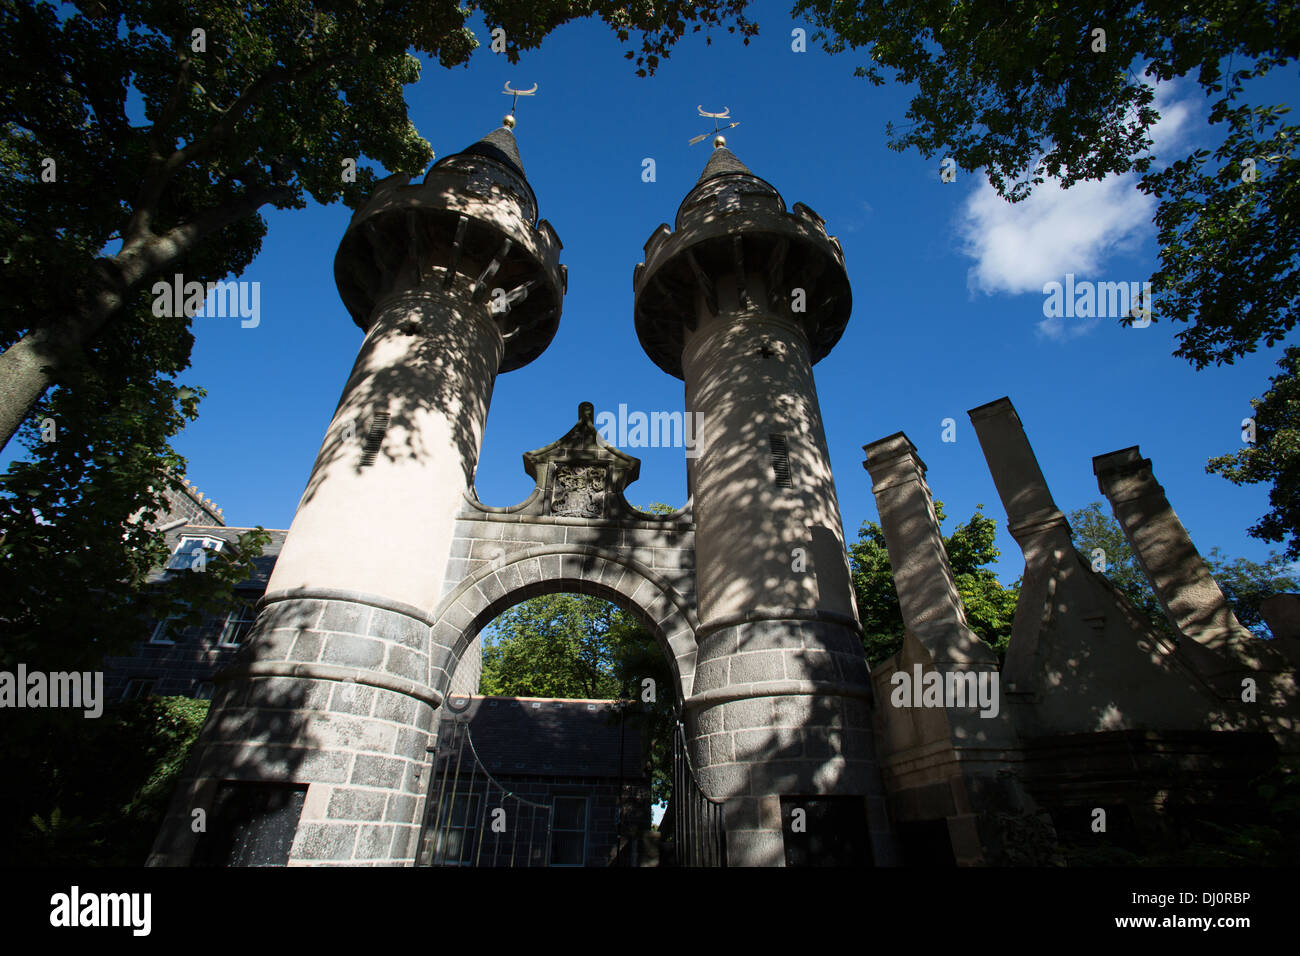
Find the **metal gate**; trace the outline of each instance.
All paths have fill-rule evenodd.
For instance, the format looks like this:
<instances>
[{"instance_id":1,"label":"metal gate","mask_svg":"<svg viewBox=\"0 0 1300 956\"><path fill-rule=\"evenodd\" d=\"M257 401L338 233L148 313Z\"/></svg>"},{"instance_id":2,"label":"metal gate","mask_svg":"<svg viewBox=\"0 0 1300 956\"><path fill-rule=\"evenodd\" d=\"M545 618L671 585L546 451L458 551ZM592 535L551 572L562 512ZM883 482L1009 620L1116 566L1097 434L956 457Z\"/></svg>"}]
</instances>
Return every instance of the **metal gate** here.
<instances>
[{"instance_id":1,"label":"metal gate","mask_svg":"<svg viewBox=\"0 0 1300 956\"><path fill-rule=\"evenodd\" d=\"M678 721L674 735L674 765L672 798L673 863L678 866L709 867L726 866L726 849L724 807L722 802L713 800L701 788L689 758L684 726Z\"/></svg>"},{"instance_id":2,"label":"metal gate","mask_svg":"<svg viewBox=\"0 0 1300 956\"><path fill-rule=\"evenodd\" d=\"M552 824L552 807L519 797L504 788L488 772L473 747L468 718L445 715L441 724L417 857L416 866L454 866L501 867L549 865Z\"/></svg>"}]
</instances>

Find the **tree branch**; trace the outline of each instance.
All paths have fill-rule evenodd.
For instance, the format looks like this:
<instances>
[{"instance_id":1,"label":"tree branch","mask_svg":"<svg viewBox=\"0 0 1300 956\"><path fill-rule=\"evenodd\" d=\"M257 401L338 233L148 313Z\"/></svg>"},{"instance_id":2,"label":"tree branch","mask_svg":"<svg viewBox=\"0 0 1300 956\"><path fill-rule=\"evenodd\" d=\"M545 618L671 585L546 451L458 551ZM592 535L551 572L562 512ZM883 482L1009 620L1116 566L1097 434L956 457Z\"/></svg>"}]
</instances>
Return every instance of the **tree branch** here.
<instances>
[{"instance_id":1,"label":"tree branch","mask_svg":"<svg viewBox=\"0 0 1300 956\"><path fill-rule=\"evenodd\" d=\"M182 257L201 241L230 224L257 211L262 205L279 200L290 200L296 193L289 186L276 186L237 197L223 205L208 210L190 222L178 225L162 235L154 236L141 243L133 243L108 261L114 262L121 270L122 279L128 290L157 270Z\"/></svg>"},{"instance_id":2,"label":"tree branch","mask_svg":"<svg viewBox=\"0 0 1300 956\"><path fill-rule=\"evenodd\" d=\"M293 83L352 58L323 57L294 69L275 67L263 73L241 93L200 138L175 151L159 164L154 165L142 186L140 196L124 234L132 241L146 241L149 237L152 216L165 189L177 171L188 164L205 158L232 134L236 125L267 90L281 83ZM168 106L176 101L182 78L188 83L189 58L185 57L181 75ZM151 144L155 142L155 135L168 113L166 109L151 131Z\"/></svg>"},{"instance_id":3,"label":"tree branch","mask_svg":"<svg viewBox=\"0 0 1300 956\"><path fill-rule=\"evenodd\" d=\"M159 118L150 128L149 141L151 152L151 161L163 162L160 133L174 121L186 93L191 86L190 73L193 60L181 50L178 54L180 64L180 68L176 82Z\"/></svg>"},{"instance_id":4,"label":"tree branch","mask_svg":"<svg viewBox=\"0 0 1300 956\"><path fill-rule=\"evenodd\" d=\"M170 179L162 149L162 132L172 124L178 114L186 93L191 85L190 72L193 60L182 51L178 51L180 68L168 100L158 118L150 127L148 135L150 154L148 169L142 183L133 211L122 233L126 243L146 238L150 231L152 218L163 190Z\"/></svg>"}]
</instances>

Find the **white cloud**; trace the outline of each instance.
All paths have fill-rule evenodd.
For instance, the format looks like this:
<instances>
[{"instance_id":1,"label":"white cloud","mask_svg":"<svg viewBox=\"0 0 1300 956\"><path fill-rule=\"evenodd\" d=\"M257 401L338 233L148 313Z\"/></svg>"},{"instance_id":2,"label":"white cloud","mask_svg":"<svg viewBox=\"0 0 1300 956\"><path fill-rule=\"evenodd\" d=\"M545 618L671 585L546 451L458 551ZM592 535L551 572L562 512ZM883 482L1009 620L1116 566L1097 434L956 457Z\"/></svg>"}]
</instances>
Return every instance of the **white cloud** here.
<instances>
[{"instance_id":1,"label":"white cloud","mask_svg":"<svg viewBox=\"0 0 1300 956\"><path fill-rule=\"evenodd\" d=\"M964 253L977 261L968 273L968 287L988 294L1041 292L1044 283L1071 273L1086 275L1096 271L1103 259L1115 252L1131 250L1140 242L1154 212L1154 199L1135 190L1134 177L1128 175L1095 182L1081 182L1066 191L1050 180L1035 189L1029 198L1014 205L1003 200L985 180L966 202L958 228Z\"/></svg>"},{"instance_id":2,"label":"white cloud","mask_svg":"<svg viewBox=\"0 0 1300 956\"><path fill-rule=\"evenodd\" d=\"M1182 157L1179 153L1185 154L1192 138L1195 121L1200 119L1200 109L1196 98L1190 95L1180 98L1180 92L1187 84L1177 81L1156 85L1153 106L1160 114L1160 120L1149 131L1153 144L1152 152L1157 158L1157 165L1164 165Z\"/></svg>"},{"instance_id":3,"label":"white cloud","mask_svg":"<svg viewBox=\"0 0 1300 956\"><path fill-rule=\"evenodd\" d=\"M1049 317L1044 319L1036 325L1035 330L1038 337L1060 343L1064 343L1089 333L1098 327L1100 320L1096 319L1080 319L1076 318L1068 320L1058 317Z\"/></svg>"},{"instance_id":4,"label":"white cloud","mask_svg":"<svg viewBox=\"0 0 1300 956\"><path fill-rule=\"evenodd\" d=\"M1084 181L1064 190L1052 179L1035 188L1028 199L1016 204L1007 203L985 179L966 200L956 224L962 252L976 261L968 273L968 286L973 292L1023 294L1040 293L1045 282L1061 279L1067 272L1082 276L1094 274L1113 254L1133 251L1153 230L1154 199L1136 190L1136 173L1096 181ZM1155 103L1162 119L1150 131L1157 153L1165 162L1177 158L1176 152L1187 139L1197 112L1192 98L1176 99L1172 83L1158 86ZM1067 333L1056 319L1040 323L1040 332L1053 339L1075 337L1094 325L1073 325Z\"/></svg>"}]
</instances>

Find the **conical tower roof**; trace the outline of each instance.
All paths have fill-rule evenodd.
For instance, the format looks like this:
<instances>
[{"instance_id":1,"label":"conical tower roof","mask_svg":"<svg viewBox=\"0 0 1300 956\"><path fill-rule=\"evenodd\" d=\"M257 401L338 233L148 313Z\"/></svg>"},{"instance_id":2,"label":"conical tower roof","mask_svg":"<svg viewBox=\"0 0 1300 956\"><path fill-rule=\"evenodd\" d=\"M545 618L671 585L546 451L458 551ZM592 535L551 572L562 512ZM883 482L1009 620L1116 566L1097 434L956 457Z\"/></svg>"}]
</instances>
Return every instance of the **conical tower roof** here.
<instances>
[{"instance_id":1,"label":"conical tower roof","mask_svg":"<svg viewBox=\"0 0 1300 956\"><path fill-rule=\"evenodd\" d=\"M535 222L537 215L537 200L523 168L519 150L513 131L507 125L502 125L459 152L448 154L433 164L429 176L434 175L434 171L449 165L463 169L469 166L485 165L480 160L488 161L487 165L494 165L504 170L515 182L507 187L517 194L521 194L529 206L527 214L531 222ZM496 182L504 186L498 176Z\"/></svg>"},{"instance_id":2,"label":"conical tower roof","mask_svg":"<svg viewBox=\"0 0 1300 956\"><path fill-rule=\"evenodd\" d=\"M509 167L520 176L526 179L516 141L512 131L504 125L494 130L472 145L461 151L461 155L471 155L482 156L492 159Z\"/></svg>"},{"instance_id":3,"label":"conical tower roof","mask_svg":"<svg viewBox=\"0 0 1300 956\"><path fill-rule=\"evenodd\" d=\"M728 174L737 174L754 175L731 151L724 146L714 148L710 157L701 175L697 181L697 186L715 177Z\"/></svg>"},{"instance_id":4,"label":"conical tower roof","mask_svg":"<svg viewBox=\"0 0 1300 956\"><path fill-rule=\"evenodd\" d=\"M755 174L725 145L715 145L698 180L684 198L678 209L676 220L677 226L681 228L683 211L704 196L713 196L720 187L714 180L727 179L742 186L746 191L771 194L784 209L783 201L777 189L765 180Z\"/></svg>"}]
</instances>

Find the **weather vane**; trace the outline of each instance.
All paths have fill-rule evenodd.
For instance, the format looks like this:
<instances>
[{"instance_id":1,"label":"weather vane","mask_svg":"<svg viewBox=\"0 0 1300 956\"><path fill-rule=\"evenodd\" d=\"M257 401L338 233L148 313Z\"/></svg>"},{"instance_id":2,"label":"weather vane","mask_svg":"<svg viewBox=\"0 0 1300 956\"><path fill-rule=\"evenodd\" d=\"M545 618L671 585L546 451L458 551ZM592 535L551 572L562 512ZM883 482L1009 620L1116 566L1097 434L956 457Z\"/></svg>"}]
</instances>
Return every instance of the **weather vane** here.
<instances>
[{"instance_id":1,"label":"weather vane","mask_svg":"<svg viewBox=\"0 0 1300 956\"><path fill-rule=\"evenodd\" d=\"M723 111L716 113L706 112L700 104L697 108L700 116L714 119L715 128L713 132L715 136L714 147L725 146L725 138L720 135L722 130L733 128L741 124L733 122L724 127L719 126L719 119L730 119L729 107L724 107ZM688 145L693 145L707 138L710 134L706 132L690 140Z\"/></svg>"},{"instance_id":2,"label":"weather vane","mask_svg":"<svg viewBox=\"0 0 1300 956\"><path fill-rule=\"evenodd\" d=\"M530 96L535 94L539 86L535 82L532 88L525 90L518 90L511 87L509 80L505 84L504 95L512 95L512 105L510 113L503 118L503 125L512 129L515 125L515 120L514 115L517 104L517 99L519 95Z\"/></svg>"}]
</instances>

